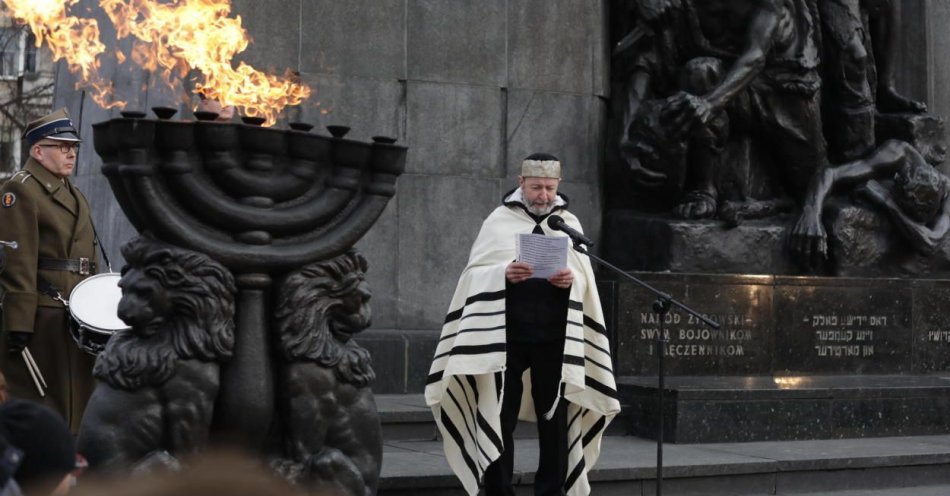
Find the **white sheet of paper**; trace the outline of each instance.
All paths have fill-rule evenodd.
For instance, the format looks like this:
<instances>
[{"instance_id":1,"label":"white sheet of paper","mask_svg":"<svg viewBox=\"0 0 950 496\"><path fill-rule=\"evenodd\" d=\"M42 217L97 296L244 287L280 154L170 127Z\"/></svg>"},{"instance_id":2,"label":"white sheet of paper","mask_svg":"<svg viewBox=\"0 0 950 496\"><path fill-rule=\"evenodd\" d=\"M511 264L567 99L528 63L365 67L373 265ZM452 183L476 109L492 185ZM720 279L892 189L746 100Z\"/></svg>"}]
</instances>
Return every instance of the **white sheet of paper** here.
<instances>
[{"instance_id":1,"label":"white sheet of paper","mask_svg":"<svg viewBox=\"0 0 950 496\"><path fill-rule=\"evenodd\" d=\"M532 278L541 278L546 279L550 277L557 271L567 266L568 236L548 236L537 234L527 233L517 235L516 239L517 255L517 260L531 265L533 269Z\"/></svg>"}]
</instances>

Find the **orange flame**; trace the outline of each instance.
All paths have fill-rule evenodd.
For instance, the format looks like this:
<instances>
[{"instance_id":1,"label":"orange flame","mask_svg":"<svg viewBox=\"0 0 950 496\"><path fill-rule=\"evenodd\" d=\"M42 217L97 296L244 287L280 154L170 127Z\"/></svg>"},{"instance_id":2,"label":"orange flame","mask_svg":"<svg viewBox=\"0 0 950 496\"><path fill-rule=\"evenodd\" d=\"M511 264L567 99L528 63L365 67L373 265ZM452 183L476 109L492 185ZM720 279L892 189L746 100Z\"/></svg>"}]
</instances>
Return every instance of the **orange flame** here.
<instances>
[{"instance_id":1,"label":"orange flame","mask_svg":"<svg viewBox=\"0 0 950 496\"><path fill-rule=\"evenodd\" d=\"M52 53L54 62L64 58L70 71L77 76L77 89L83 87L92 89L91 96L95 102L104 108L123 107L126 103L119 101L112 101L113 90L111 81L104 80L99 74L100 63L98 57L106 48L99 38L99 29L96 21L67 15L66 10L79 0L2 0L11 15L17 22L27 24L35 35L37 48L45 41Z\"/></svg>"},{"instance_id":2,"label":"orange flame","mask_svg":"<svg viewBox=\"0 0 950 496\"><path fill-rule=\"evenodd\" d=\"M311 88L297 81L289 71L282 77L266 74L244 63L232 66L233 57L247 48L250 39L242 26L240 16L230 17L230 0L98 0L115 27L119 39L133 36L137 39L128 59L121 53L117 54L119 64L131 61L148 70L157 72L170 87L194 69L202 76L194 84L195 91L226 105L233 105L247 116L265 117L265 125L273 125L284 107L298 104L311 96ZM38 46L45 38L57 58L66 59L72 72L80 75L81 83L96 88L103 87L111 89L111 84L104 85L98 74L99 64L97 57L106 48L98 40L99 32L95 21L66 16L66 8L79 0L2 0L12 10L15 17L28 23L36 35ZM97 99L98 104L107 108L124 105L121 101L107 105ZM55 40L49 33L59 33Z\"/></svg>"},{"instance_id":3,"label":"orange flame","mask_svg":"<svg viewBox=\"0 0 950 496\"><path fill-rule=\"evenodd\" d=\"M238 108L244 115L264 117L266 126L274 124L281 110L288 105L297 105L310 96L311 88L297 82L290 73L282 77L266 74L243 63L234 68L232 62L234 56L247 48L249 39L242 25L240 16L230 17L230 0L178 0L162 2L158 0L100 0L100 4L115 25L119 38L132 35L142 42L135 47L131 57L141 66L153 71L158 70L165 81L171 81L193 69L203 74L204 80L196 82L195 89L206 97Z\"/></svg>"}]
</instances>

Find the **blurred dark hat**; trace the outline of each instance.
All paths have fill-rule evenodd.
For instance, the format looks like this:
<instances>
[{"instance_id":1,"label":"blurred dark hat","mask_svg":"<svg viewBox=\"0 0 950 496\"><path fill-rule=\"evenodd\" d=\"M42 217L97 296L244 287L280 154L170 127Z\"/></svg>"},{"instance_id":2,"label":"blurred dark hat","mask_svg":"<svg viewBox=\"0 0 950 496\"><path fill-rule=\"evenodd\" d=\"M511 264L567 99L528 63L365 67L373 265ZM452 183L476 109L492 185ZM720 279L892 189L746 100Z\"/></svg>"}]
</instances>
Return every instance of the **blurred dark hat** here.
<instances>
[{"instance_id":1,"label":"blurred dark hat","mask_svg":"<svg viewBox=\"0 0 950 496\"><path fill-rule=\"evenodd\" d=\"M78 133L65 108L62 108L48 115L30 122L26 128L23 137L30 147L43 138L49 139L76 142L82 141L79 137Z\"/></svg>"},{"instance_id":2,"label":"blurred dark hat","mask_svg":"<svg viewBox=\"0 0 950 496\"><path fill-rule=\"evenodd\" d=\"M77 458L75 442L63 418L48 407L28 401L12 398L0 405L0 435L23 453L20 464L13 477L23 489L45 482L57 484L68 474L75 470Z\"/></svg>"},{"instance_id":3,"label":"blurred dark hat","mask_svg":"<svg viewBox=\"0 0 950 496\"><path fill-rule=\"evenodd\" d=\"M4 438L0 435L0 489L7 487L10 480L14 478L15 473L19 467L23 457L22 451L12 445Z\"/></svg>"}]
</instances>

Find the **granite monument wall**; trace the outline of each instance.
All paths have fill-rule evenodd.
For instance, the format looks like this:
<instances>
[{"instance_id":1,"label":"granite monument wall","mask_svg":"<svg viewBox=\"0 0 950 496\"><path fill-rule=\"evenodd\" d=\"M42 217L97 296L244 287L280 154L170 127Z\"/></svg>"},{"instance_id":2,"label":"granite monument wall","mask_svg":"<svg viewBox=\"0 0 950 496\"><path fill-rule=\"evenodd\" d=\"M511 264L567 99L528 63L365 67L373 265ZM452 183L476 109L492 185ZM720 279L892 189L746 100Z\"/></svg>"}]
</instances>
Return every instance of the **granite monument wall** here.
<instances>
[{"instance_id":1,"label":"granite monument wall","mask_svg":"<svg viewBox=\"0 0 950 496\"><path fill-rule=\"evenodd\" d=\"M610 1L598 0L234 0L234 7L254 41L241 58L259 68L292 69L315 88L315 95L293 116L318 125L343 124L353 127L350 136L359 139L388 134L410 147L406 173L399 179L398 192L381 219L358 245L370 261L368 277L373 289L374 324L362 342L372 351L380 371L377 392L420 391L444 312L481 220L513 184L521 157L541 149L559 155L567 166L563 189L572 199L572 208L596 240L600 237L604 124L609 103L609 51ZM933 114L950 116L950 66L938 62L950 54L950 33L943 28L950 19L950 3L934 0L902 0L900 17L902 53L898 84L908 95L926 100ZM89 197L100 233L117 271L122 263L118 248L135 233L115 202L91 145L82 149L76 181ZM130 100L129 109L171 104L185 109L174 94L151 82L148 73L117 71L114 57L104 57L103 73L113 74L120 98ZM92 124L118 115L118 109L102 110L73 86L74 79L59 64L55 105L68 107L89 138ZM108 39L110 27L104 16L96 13L95 0L81 0L77 7L98 16ZM127 41L108 48L129 52Z\"/></svg>"},{"instance_id":2,"label":"granite monument wall","mask_svg":"<svg viewBox=\"0 0 950 496\"><path fill-rule=\"evenodd\" d=\"M260 69L295 70L314 88L314 95L290 117L318 125L316 131L331 123L351 126L349 137L362 140L379 135L391 136L410 148L406 170L399 180L397 194L373 229L358 245L369 261L368 277L373 293L374 326L359 341L372 351L379 377L376 392L420 391L445 310L482 219L498 204L503 193L514 186L522 157L542 150L559 156L566 165L562 190L572 199L572 209L595 238L599 235L601 212L601 168L607 95L606 0L234 0L233 8L254 41L240 58ZM90 144L82 149L76 181L89 197L98 228L116 270L122 265L118 247L135 234L99 171L101 163ZM120 72L108 50L102 72L113 75L119 98L129 101L128 109L147 109L158 104L182 108L177 118L191 117L178 96L154 83L145 71ZM68 108L89 139L92 124L118 116L119 109L103 110L73 86L74 79L59 65L55 104ZM94 8L95 0L81 0L78 6L100 19L105 39L111 36L108 20ZM130 51L127 41L108 49Z\"/></svg>"}]
</instances>

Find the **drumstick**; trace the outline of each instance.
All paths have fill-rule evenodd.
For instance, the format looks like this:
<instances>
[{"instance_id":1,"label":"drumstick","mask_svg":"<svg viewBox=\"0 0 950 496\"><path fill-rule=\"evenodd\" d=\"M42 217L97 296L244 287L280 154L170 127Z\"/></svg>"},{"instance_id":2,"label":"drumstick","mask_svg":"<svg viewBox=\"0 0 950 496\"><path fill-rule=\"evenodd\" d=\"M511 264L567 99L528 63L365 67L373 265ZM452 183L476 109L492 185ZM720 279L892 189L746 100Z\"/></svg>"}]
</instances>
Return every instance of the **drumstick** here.
<instances>
[{"instance_id":1,"label":"drumstick","mask_svg":"<svg viewBox=\"0 0 950 496\"><path fill-rule=\"evenodd\" d=\"M45 391L41 385L39 380L28 357L28 353L26 349L21 351L21 356L25 363L26 367L28 371L31 376L40 396L45 398Z\"/></svg>"},{"instance_id":2,"label":"drumstick","mask_svg":"<svg viewBox=\"0 0 950 496\"><path fill-rule=\"evenodd\" d=\"M41 383L44 388L49 388L40 369L32 356L31 352L30 352L28 347L24 347L24 352L29 361L34 369Z\"/></svg>"}]
</instances>

